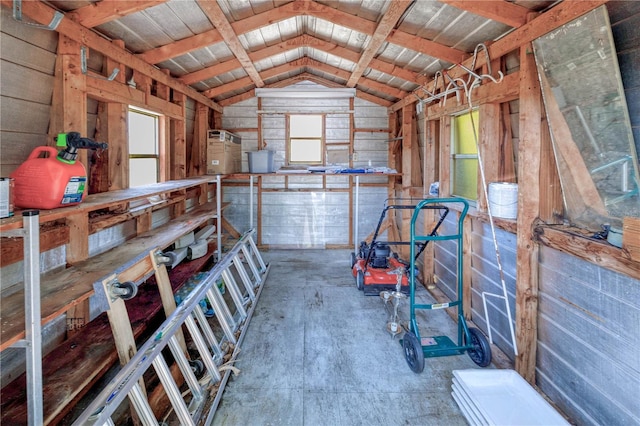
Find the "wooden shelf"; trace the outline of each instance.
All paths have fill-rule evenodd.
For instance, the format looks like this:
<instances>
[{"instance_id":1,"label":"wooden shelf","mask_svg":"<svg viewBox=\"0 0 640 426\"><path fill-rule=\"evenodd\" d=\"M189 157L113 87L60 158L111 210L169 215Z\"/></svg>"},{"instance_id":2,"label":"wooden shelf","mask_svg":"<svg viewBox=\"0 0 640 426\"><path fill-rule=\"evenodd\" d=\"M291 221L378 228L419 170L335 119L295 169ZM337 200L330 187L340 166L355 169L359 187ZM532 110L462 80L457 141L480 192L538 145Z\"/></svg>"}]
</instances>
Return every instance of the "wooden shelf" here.
<instances>
[{"instance_id":1,"label":"wooden shelf","mask_svg":"<svg viewBox=\"0 0 640 426\"><path fill-rule=\"evenodd\" d=\"M202 205L162 226L141 234L121 245L101 254L80 262L62 271L41 276L41 301L42 324L46 324L94 294L93 284L101 281L112 274L116 273L120 282L131 281L138 283L147 278L153 269L149 256L150 251L164 249L180 237L202 225L209 219L216 218L216 204L212 202ZM1 330L0 351L5 349L24 337L24 291L19 291L2 299L0 309Z\"/></svg>"},{"instance_id":2,"label":"wooden shelf","mask_svg":"<svg viewBox=\"0 0 640 426\"><path fill-rule=\"evenodd\" d=\"M50 210L40 210L40 223L63 219L73 215L85 213L87 214L93 211L108 208L115 205L144 199L155 196L185 190L192 187L216 182L216 176L212 175L198 177L165 182L126 189L88 195L83 202L77 205ZM0 232L14 229L18 229L22 227L22 219L19 209L14 216L9 218L0 219Z\"/></svg>"}]
</instances>

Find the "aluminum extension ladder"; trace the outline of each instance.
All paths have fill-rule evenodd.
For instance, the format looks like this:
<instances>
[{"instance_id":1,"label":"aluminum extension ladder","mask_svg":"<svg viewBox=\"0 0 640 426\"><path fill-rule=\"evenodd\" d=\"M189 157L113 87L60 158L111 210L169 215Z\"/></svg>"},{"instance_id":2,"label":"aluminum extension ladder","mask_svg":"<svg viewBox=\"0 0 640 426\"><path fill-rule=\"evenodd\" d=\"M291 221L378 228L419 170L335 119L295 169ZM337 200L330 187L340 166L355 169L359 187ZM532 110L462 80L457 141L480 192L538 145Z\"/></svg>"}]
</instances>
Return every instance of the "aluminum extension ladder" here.
<instances>
[{"instance_id":1,"label":"aluminum extension ladder","mask_svg":"<svg viewBox=\"0 0 640 426\"><path fill-rule=\"evenodd\" d=\"M141 384L143 376L152 366L167 394L176 419L181 425L210 424L213 418L232 369L222 367L228 352L233 351L227 364L235 361L239 348L261 292L270 266L265 264L253 239L256 230L252 229L243 235L237 243L193 290L155 332L76 420L73 425L100 424L114 425L111 416L127 396L131 407L143 425L159 425ZM198 379L184 350L182 340L183 324L186 329L185 337L189 336L204 367L204 376ZM167 346L189 391L182 390L174 378L162 352ZM206 298L214 311L214 318L219 326L216 330L223 336L218 340L199 302ZM219 290L217 282L223 280L231 300L228 304Z\"/></svg>"}]
</instances>

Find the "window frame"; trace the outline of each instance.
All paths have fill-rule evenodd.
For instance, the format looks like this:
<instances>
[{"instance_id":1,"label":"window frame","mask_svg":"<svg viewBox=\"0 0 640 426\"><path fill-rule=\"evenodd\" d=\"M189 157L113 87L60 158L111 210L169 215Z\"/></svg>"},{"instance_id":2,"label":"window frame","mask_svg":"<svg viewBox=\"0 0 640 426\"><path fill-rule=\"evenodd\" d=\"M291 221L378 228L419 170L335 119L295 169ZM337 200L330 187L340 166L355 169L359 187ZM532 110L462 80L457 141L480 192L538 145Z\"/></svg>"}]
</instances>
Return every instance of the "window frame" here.
<instances>
[{"instance_id":1,"label":"window frame","mask_svg":"<svg viewBox=\"0 0 640 426\"><path fill-rule=\"evenodd\" d=\"M312 165L325 165L326 149L325 127L326 125L326 114L316 113L303 114L298 113L296 114L286 114L286 131L287 135L286 142L286 164L291 166ZM295 137L291 137L291 121L293 117L297 117L300 116L317 116L321 118L321 131L319 136L314 135ZM291 159L292 149L292 141L310 141L318 141L319 145L320 156L317 161L295 161Z\"/></svg>"},{"instance_id":2,"label":"window frame","mask_svg":"<svg viewBox=\"0 0 640 426\"><path fill-rule=\"evenodd\" d=\"M450 138L450 194L468 200L470 204L475 206L480 200L479 181L478 177L479 167L479 154L480 108L475 108L471 111L466 110L456 114L451 115ZM456 183L456 164L460 164L459 160L475 160L476 171L473 177L474 181L475 194L475 198L469 198L467 194L462 194L458 193L460 188ZM472 132L470 137L474 137L474 143L475 153L458 153L459 143L457 131L457 120L465 118L464 117L469 115L469 119L473 124L475 128L475 138Z\"/></svg>"},{"instance_id":3,"label":"window frame","mask_svg":"<svg viewBox=\"0 0 640 426\"><path fill-rule=\"evenodd\" d=\"M161 136L162 116L160 114L134 106L129 105L127 111L127 138L129 169L129 173L128 177L129 183L128 187L131 188L160 182L162 174ZM131 123L130 116L133 113L141 115L151 117L155 120L155 124L154 128L155 132L154 137L155 153L131 154L131 131L130 127ZM156 173L155 182L151 182L133 186L131 185L132 179L132 173L134 169L132 166L131 160L136 160L138 159L155 159L156 167Z\"/></svg>"}]
</instances>

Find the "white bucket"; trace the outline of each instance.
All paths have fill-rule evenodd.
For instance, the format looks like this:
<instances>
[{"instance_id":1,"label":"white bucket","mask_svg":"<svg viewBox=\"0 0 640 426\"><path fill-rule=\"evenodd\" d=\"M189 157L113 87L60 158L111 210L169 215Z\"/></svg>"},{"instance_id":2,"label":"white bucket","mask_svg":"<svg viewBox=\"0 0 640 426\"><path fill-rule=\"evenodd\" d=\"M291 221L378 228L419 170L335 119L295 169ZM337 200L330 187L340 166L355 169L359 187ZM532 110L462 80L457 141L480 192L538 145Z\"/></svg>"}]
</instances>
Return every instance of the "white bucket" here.
<instances>
[{"instance_id":1,"label":"white bucket","mask_svg":"<svg viewBox=\"0 0 640 426\"><path fill-rule=\"evenodd\" d=\"M508 219L515 219L517 215L518 184L512 183L501 182L499 183L490 183L488 191L488 200L490 209L493 216L496 217Z\"/></svg>"}]
</instances>

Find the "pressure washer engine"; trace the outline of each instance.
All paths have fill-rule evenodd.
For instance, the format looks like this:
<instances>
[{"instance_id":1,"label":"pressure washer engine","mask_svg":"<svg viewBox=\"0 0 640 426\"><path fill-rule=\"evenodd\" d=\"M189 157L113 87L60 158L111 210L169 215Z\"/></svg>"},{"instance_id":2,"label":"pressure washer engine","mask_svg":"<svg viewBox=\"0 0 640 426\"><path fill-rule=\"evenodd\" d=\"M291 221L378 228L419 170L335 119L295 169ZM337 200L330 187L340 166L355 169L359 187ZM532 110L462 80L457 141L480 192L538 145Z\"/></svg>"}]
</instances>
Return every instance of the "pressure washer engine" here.
<instances>
[{"instance_id":1,"label":"pressure washer engine","mask_svg":"<svg viewBox=\"0 0 640 426\"><path fill-rule=\"evenodd\" d=\"M410 263L401 259L396 252L391 251L391 246L410 245L408 241L377 241L381 231L383 223L389 210L415 209L415 204L406 204L399 200L394 200L397 204L388 204L388 199L370 243L362 241L359 248L358 253L351 253L351 259L352 273L355 278L357 288L363 291L365 295L378 295L383 291L397 291L399 283L401 293L409 294L410 288L409 283ZM444 210L430 235L436 235L437 231L448 212L448 207L438 207ZM427 242L416 243L415 259L419 257L425 249ZM417 268L414 275L419 276Z\"/></svg>"}]
</instances>

